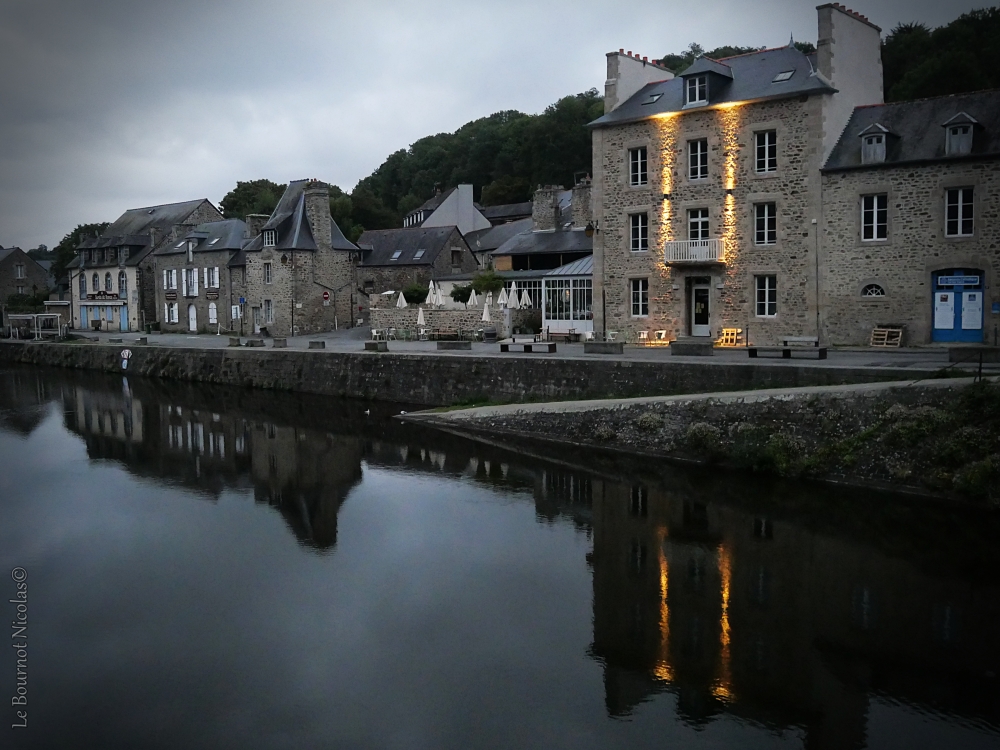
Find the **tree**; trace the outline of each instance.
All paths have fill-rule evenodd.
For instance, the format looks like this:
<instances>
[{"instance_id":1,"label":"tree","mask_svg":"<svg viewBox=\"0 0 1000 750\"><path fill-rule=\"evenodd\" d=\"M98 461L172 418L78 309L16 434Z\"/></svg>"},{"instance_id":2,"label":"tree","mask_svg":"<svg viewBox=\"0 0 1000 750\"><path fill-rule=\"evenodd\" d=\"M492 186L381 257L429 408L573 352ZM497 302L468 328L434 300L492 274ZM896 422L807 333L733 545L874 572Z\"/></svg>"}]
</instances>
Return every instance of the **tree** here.
<instances>
[{"instance_id":1,"label":"tree","mask_svg":"<svg viewBox=\"0 0 1000 750\"><path fill-rule=\"evenodd\" d=\"M424 302L427 297L430 288L422 285L418 283L414 283L404 288L402 291L404 298L409 304L420 304Z\"/></svg>"},{"instance_id":2,"label":"tree","mask_svg":"<svg viewBox=\"0 0 1000 750\"><path fill-rule=\"evenodd\" d=\"M450 292L450 296L455 302L465 304L469 302L473 288L472 284L464 285L459 285L455 284Z\"/></svg>"},{"instance_id":3,"label":"tree","mask_svg":"<svg viewBox=\"0 0 1000 750\"><path fill-rule=\"evenodd\" d=\"M700 44L692 42L686 51L676 54L667 54L658 62L676 75L680 74L690 66L699 56L703 55L711 59L720 59L755 52L765 48L763 47L721 46L706 52Z\"/></svg>"},{"instance_id":4,"label":"tree","mask_svg":"<svg viewBox=\"0 0 1000 750\"><path fill-rule=\"evenodd\" d=\"M491 292L497 293L503 288L504 284L503 278L496 274L493 269L489 269L477 274L472 279L471 286L478 294L482 295Z\"/></svg>"},{"instance_id":5,"label":"tree","mask_svg":"<svg viewBox=\"0 0 1000 750\"><path fill-rule=\"evenodd\" d=\"M109 222L97 222L99 223L81 224L64 236L54 249L55 257L51 271L54 278L58 280L66 274L66 266L72 261L76 254L76 248L85 240L92 237L98 236L109 226Z\"/></svg>"},{"instance_id":6,"label":"tree","mask_svg":"<svg viewBox=\"0 0 1000 750\"><path fill-rule=\"evenodd\" d=\"M223 216L228 219L243 219L250 214L260 214L271 215L288 186L284 184L278 184L266 179L259 179L252 181L238 181L236 187L225 196L219 204Z\"/></svg>"}]
</instances>

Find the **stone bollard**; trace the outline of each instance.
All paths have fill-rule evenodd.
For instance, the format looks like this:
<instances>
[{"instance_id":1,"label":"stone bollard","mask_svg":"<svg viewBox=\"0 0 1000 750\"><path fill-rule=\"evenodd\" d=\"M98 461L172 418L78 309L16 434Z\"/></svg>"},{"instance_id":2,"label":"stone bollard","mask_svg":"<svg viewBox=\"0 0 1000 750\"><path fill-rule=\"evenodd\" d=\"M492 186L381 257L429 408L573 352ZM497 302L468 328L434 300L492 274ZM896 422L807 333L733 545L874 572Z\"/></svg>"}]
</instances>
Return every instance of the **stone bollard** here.
<instances>
[{"instance_id":1,"label":"stone bollard","mask_svg":"<svg viewBox=\"0 0 1000 750\"><path fill-rule=\"evenodd\" d=\"M311 350L325 349L325 340L313 340L308 342L308 348Z\"/></svg>"},{"instance_id":2,"label":"stone bollard","mask_svg":"<svg viewBox=\"0 0 1000 750\"><path fill-rule=\"evenodd\" d=\"M274 338L272 343L273 348L287 348L287 338Z\"/></svg>"},{"instance_id":3,"label":"stone bollard","mask_svg":"<svg viewBox=\"0 0 1000 750\"><path fill-rule=\"evenodd\" d=\"M264 347L265 343L263 338L251 338L247 340L246 346L251 347Z\"/></svg>"},{"instance_id":4,"label":"stone bollard","mask_svg":"<svg viewBox=\"0 0 1000 750\"><path fill-rule=\"evenodd\" d=\"M238 347L242 346L240 337L229 337L229 342L228 347Z\"/></svg>"},{"instance_id":5,"label":"stone bollard","mask_svg":"<svg viewBox=\"0 0 1000 750\"><path fill-rule=\"evenodd\" d=\"M114 344L119 344L123 343L123 338L110 338L109 337L108 342Z\"/></svg>"},{"instance_id":6,"label":"stone bollard","mask_svg":"<svg viewBox=\"0 0 1000 750\"><path fill-rule=\"evenodd\" d=\"M146 337L139 337L136 341L137 344L142 345L147 345L148 343L148 338Z\"/></svg>"}]
</instances>

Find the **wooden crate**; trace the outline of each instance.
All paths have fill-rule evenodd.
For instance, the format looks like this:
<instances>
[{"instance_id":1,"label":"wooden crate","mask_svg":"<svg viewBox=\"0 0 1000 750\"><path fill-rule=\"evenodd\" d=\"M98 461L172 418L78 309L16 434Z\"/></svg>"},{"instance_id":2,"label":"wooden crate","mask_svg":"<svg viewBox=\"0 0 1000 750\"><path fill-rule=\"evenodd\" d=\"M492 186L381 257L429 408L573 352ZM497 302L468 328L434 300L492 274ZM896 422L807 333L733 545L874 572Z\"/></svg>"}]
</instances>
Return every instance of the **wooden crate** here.
<instances>
[{"instance_id":1,"label":"wooden crate","mask_svg":"<svg viewBox=\"0 0 1000 750\"><path fill-rule=\"evenodd\" d=\"M742 345L743 341L742 339L743 329L739 328L723 328L721 336L717 342L718 346L738 346Z\"/></svg>"},{"instance_id":2,"label":"wooden crate","mask_svg":"<svg viewBox=\"0 0 1000 750\"><path fill-rule=\"evenodd\" d=\"M870 346L887 348L885 347L899 348L902 342L903 326L890 326L878 326L874 328L871 335Z\"/></svg>"}]
</instances>

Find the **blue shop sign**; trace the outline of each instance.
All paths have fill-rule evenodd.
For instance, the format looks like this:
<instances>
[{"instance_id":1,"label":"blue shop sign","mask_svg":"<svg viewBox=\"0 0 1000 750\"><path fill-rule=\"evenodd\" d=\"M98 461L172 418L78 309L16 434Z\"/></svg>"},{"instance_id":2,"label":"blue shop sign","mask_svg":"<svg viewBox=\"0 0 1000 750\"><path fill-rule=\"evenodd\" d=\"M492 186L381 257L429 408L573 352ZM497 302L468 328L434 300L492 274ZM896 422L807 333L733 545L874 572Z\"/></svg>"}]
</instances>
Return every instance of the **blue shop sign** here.
<instances>
[{"instance_id":1,"label":"blue shop sign","mask_svg":"<svg viewBox=\"0 0 1000 750\"><path fill-rule=\"evenodd\" d=\"M938 286L978 286L980 283L980 276L939 276L937 280Z\"/></svg>"}]
</instances>

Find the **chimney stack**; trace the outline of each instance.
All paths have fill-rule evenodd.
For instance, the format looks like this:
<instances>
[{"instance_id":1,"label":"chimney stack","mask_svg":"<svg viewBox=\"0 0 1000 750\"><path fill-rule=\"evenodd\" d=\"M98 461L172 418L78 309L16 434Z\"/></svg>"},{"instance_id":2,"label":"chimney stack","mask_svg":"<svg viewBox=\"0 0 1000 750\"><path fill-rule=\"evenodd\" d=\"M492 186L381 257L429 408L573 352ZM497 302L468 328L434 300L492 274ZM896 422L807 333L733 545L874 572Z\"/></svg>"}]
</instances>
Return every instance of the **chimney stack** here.
<instances>
[{"instance_id":1,"label":"chimney stack","mask_svg":"<svg viewBox=\"0 0 1000 750\"><path fill-rule=\"evenodd\" d=\"M305 210L315 241L320 248L330 248L332 244L332 233L329 197L329 187L326 183L316 180L311 180L306 185L304 191Z\"/></svg>"}]
</instances>

